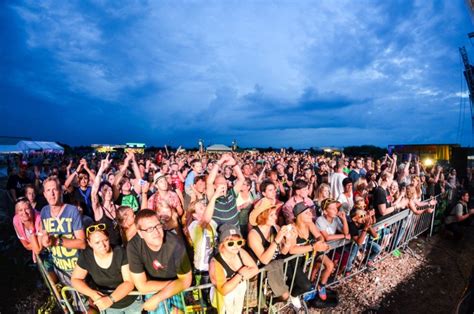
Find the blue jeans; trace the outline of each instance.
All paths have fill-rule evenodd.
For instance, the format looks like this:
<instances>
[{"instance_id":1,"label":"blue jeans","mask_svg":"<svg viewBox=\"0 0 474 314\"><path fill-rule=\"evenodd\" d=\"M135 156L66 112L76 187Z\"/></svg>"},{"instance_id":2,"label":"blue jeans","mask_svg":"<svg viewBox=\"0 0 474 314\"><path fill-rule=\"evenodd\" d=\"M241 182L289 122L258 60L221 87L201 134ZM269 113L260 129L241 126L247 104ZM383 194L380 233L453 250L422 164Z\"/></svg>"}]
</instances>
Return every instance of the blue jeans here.
<instances>
[{"instance_id":1,"label":"blue jeans","mask_svg":"<svg viewBox=\"0 0 474 314\"><path fill-rule=\"evenodd\" d=\"M362 246L362 249L364 252L369 251L368 254L368 261L372 261L380 254L381 250L381 246L378 244L370 237ZM349 258L346 267L346 271L351 271L352 269L352 265L356 257L359 250L359 245L354 242L350 248L349 247L350 251Z\"/></svg>"}]
</instances>

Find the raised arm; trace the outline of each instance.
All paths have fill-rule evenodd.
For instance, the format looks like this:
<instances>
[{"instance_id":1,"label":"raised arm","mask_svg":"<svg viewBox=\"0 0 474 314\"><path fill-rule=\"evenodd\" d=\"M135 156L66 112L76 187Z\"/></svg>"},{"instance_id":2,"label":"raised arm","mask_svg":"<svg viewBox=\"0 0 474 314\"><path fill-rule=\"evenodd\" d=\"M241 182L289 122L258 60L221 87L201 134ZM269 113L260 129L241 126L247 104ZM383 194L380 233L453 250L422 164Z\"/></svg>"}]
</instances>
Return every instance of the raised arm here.
<instances>
[{"instance_id":1,"label":"raised arm","mask_svg":"<svg viewBox=\"0 0 474 314\"><path fill-rule=\"evenodd\" d=\"M262 184L265 174L265 173L267 169L267 162L265 162L261 172L260 173L257 179L257 190L259 190L259 186L261 182Z\"/></svg>"},{"instance_id":2,"label":"raised arm","mask_svg":"<svg viewBox=\"0 0 474 314\"><path fill-rule=\"evenodd\" d=\"M148 192L150 187L150 183L149 182L145 182L143 186L141 188L141 209L153 209L148 207Z\"/></svg>"},{"instance_id":3,"label":"raised arm","mask_svg":"<svg viewBox=\"0 0 474 314\"><path fill-rule=\"evenodd\" d=\"M210 199L208 204L204 212L202 219L202 223L207 225L208 224L209 224L213 216L216 199L220 197L225 195L225 187L223 186L217 189Z\"/></svg>"},{"instance_id":4,"label":"raised arm","mask_svg":"<svg viewBox=\"0 0 474 314\"><path fill-rule=\"evenodd\" d=\"M228 159L228 155L226 154L225 154L221 156L221 157L216 163L214 167L212 169L207 179L206 184L206 190L208 198L210 200L215 192L214 189L214 182L217 176L219 169L225 164Z\"/></svg>"},{"instance_id":5,"label":"raised arm","mask_svg":"<svg viewBox=\"0 0 474 314\"><path fill-rule=\"evenodd\" d=\"M245 181L245 178L242 172L240 165L232 158L230 163L231 163L232 166L232 159L234 162L233 169L235 172L237 176L237 180L236 180L233 188L234 190L235 195L238 195Z\"/></svg>"},{"instance_id":6,"label":"raised arm","mask_svg":"<svg viewBox=\"0 0 474 314\"><path fill-rule=\"evenodd\" d=\"M64 186L65 188L69 188L75 178L82 169L83 168L83 164L81 163L80 162L75 172L71 173L66 180Z\"/></svg>"},{"instance_id":7,"label":"raised arm","mask_svg":"<svg viewBox=\"0 0 474 314\"><path fill-rule=\"evenodd\" d=\"M412 154L409 154L409 157L407 163L405 165L404 170L403 168L402 178L407 177L409 174L409 170L412 159Z\"/></svg>"},{"instance_id":8,"label":"raised arm","mask_svg":"<svg viewBox=\"0 0 474 314\"><path fill-rule=\"evenodd\" d=\"M115 201L119 196L120 194L120 183L129 165L131 158L131 157L128 153L127 155L122 166L121 165L118 172L115 176L113 184L113 197Z\"/></svg>"},{"instance_id":9,"label":"raised arm","mask_svg":"<svg viewBox=\"0 0 474 314\"><path fill-rule=\"evenodd\" d=\"M395 174L397 167L397 162L398 158L397 155L393 154L392 162L391 165L390 172L393 178L395 175Z\"/></svg>"},{"instance_id":10,"label":"raised arm","mask_svg":"<svg viewBox=\"0 0 474 314\"><path fill-rule=\"evenodd\" d=\"M415 173L419 178L420 174L420 161L418 156L415 156L415 169L416 173Z\"/></svg>"},{"instance_id":11,"label":"raised arm","mask_svg":"<svg viewBox=\"0 0 474 314\"><path fill-rule=\"evenodd\" d=\"M80 162L84 165L83 166L84 169L89 175L90 180L92 180L92 182L95 178L95 174L92 172L88 166L87 160L83 158L82 158Z\"/></svg>"},{"instance_id":12,"label":"raised arm","mask_svg":"<svg viewBox=\"0 0 474 314\"><path fill-rule=\"evenodd\" d=\"M133 172L135 177L134 184L133 186L136 193L140 194L141 189L141 185L140 183L143 178L142 177L138 164L136 160L135 155L133 152L128 153L131 155L131 163Z\"/></svg>"},{"instance_id":13,"label":"raised arm","mask_svg":"<svg viewBox=\"0 0 474 314\"><path fill-rule=\"evenodd\" d=\"M98 194L102 176L106 169L110 166L111 162L109 158L109 154L107 154L106 158L102 160L93 184L92 186L91 193L92 208L94 213L94 217L95 221L99 221L102 218L103 214L102 208L100 207Z\"/></svg>"}]
</instances>

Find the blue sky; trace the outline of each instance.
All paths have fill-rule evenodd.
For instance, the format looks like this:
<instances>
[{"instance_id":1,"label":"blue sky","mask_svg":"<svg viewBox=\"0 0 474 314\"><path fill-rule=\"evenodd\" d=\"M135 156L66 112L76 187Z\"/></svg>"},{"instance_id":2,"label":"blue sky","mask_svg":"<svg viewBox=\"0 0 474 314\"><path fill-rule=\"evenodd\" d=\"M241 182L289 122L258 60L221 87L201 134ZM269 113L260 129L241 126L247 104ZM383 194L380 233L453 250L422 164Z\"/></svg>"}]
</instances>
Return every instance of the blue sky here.
<instances>
[{"instance_id":1,"label":"blue sky","mask_svg":"<svg viewBox=\"0 0 474 314\"><path fill-rule=\"evenodd\" d=\"M382 146L399 143L469 143L471 139L470 113L465 84L462 80L458 47L466 46L474 63L474 49L466 35L474 29L464 0L427 1L173 1L98 1L3 1L0 5L0 107L6 118L0 126L0 135L27 136L39 140L61 141L70 144L144 142L150 145L196 146L200 137L207 143L229 143L235 138L244 147L291 146L301 148L313 146L342 146L368 144ZM466 107L460 120L460 103Z\"/></svg>"}]
</instances>

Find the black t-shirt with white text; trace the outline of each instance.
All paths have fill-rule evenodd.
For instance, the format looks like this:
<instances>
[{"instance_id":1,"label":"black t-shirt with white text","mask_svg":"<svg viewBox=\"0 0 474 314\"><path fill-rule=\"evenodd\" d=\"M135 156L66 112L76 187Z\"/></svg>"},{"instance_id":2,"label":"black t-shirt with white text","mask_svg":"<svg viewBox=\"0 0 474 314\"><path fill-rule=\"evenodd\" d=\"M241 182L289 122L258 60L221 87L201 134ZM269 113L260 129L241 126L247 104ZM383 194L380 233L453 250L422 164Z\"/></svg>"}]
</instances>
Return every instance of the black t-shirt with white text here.
<instances>
[{"instance_id":1,"label":"black t-shirt with white text","mask_svg":"<svg viewBox=\"0 0 474 314\"><path fill-rule=\"evenodd\" d=\"M34 182L30 180L30 179L26 177L22 177L18 175L11 175L8 179L7 184L7 188L8 190L13 189L15 190L17 199L18 198L24 195L25 191L25 187L27 184L31 184Z\"/></svg>"}]
</instances>

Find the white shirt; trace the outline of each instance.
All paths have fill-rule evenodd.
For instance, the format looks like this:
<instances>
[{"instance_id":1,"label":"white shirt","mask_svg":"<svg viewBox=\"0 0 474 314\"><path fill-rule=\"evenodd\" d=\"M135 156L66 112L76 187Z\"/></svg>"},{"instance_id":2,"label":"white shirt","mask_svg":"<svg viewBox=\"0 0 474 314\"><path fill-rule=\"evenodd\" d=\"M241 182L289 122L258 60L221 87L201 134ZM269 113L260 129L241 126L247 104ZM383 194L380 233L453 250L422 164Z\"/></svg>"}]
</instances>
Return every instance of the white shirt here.
<instances>
[{"instance_id":1,"label":"white shirt","mask_svg":"<svg viewBox=\"0 0 474 314\"><path fill-rule=\"evenodd\" d=\"M331 176L330 185L331 189L330 190L331 196L336 199L338 198L341 193L343 193L344 189L342 183L342 182L346 177L347 176L343 173L335 173Z\"/></svg>"}]
</instances>

